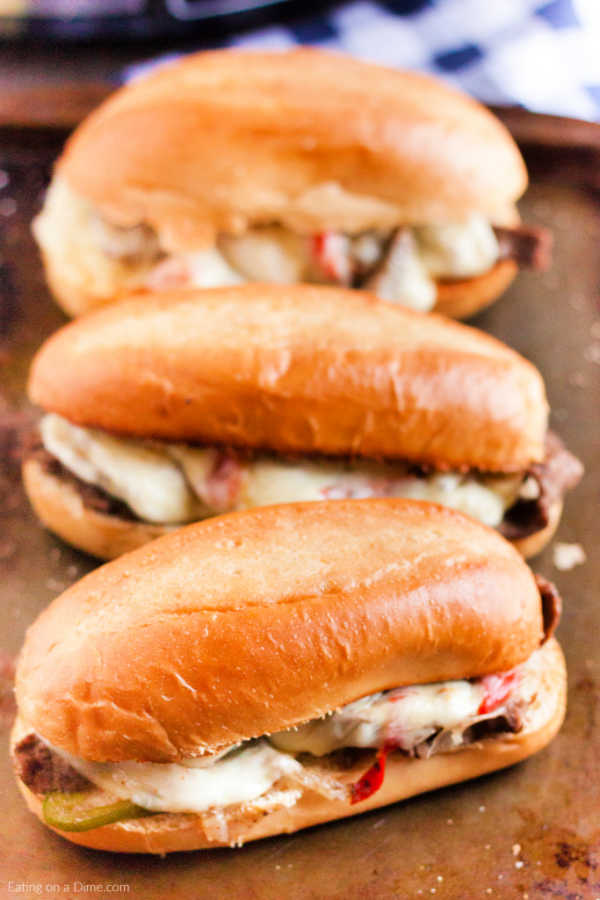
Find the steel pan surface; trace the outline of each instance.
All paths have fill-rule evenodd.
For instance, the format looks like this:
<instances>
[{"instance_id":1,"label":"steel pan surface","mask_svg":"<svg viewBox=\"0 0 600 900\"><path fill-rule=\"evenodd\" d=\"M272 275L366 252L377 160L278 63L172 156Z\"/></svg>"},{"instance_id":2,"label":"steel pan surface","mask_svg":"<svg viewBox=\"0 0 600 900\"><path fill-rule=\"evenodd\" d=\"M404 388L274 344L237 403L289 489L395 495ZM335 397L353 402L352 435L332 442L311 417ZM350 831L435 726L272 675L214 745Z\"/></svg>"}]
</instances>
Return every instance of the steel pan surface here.
<instances>
[{"instance_id":1,"label":"steel pan surface","mask_svg":"<svg viewBox=\"0 0 600 900\"><path fill-rule=\"evenodd\" d=\"M103 853L79 848L48 831L28 812L15 784L6 750L13 711L11 680L13 663L28 625L54 596L97 564L40 528L23 495L19 477L19 449L36 416L25 397L26 370L37 345L65 320L48 295L28 224L40 204L43 187L64 135L50 130L3 130L0 157L0 223L2 247L0 326L1 391L0 396L0 585L2 609L0 656L0 896L96 896L108 893L144 900L185 897L224 900L232 898L421 898L517 898L562 897L576 900L600 897L600 605L597 600L600 564L596 551L600 489L600 253L600 201L592 185L599 161L591 151L572 158L567 149L549 146L527 154L533 183L520 207L525 221L549 225L556 235L555 267L543 276L524 272L502 300L472 322L511 344L539 366L546 380L552 411L552 425L586 464L585 481L569 495L557 540L580 543L587 552L587 563L565 573L553 567L551 546L534 561L533 568L556 581L566 604L559 634L569 666L569 705L565 725L553 744L531 760L499 773L340 822L230 850L175 854L163 859Z\"/></svg>"}]
</instances>

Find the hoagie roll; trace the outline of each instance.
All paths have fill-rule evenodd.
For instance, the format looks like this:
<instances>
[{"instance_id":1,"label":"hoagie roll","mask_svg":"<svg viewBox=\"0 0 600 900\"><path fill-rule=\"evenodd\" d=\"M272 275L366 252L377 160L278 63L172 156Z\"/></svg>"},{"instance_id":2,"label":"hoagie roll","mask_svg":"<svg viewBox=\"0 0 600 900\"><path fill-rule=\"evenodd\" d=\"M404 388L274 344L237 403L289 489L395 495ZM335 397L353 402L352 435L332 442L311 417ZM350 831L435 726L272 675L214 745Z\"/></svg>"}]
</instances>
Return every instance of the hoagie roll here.
<instances>
[{"instance_id":1,"label":"hoagie roll","mask_svg":"<svg viewBox=\"0 0 600 900\"><path fill-rule=\"evenodd\" d=\"M31 809L62 835L87 846L111 850L155 853L236 844L350 815L509 765L544 747L560 726L565 707L565 661L552 634L561 604L551 584L535 579L515 549L494 531L454 511L422 502L387 499L290 504L227 515L182 529L94 571L57 598L29 629L16 674L18 717L11 743L17 779Z\"/></svg>"},{"instance_id":2,"label":"hoagie roll","mask_svg":"<svg viewBox=\"0 0 600 900\"><path fill-rule=\"evenodd\" d=\"M427 76L385 68L318 50L303 49L283 54L225 50L195 54L122 87L76 129L57 164L44 207L34 226L51 288L65 310L75 316L130 291L219 286L248 281L285 283L314 282L369 289L386 301L460 317L470 315L502 294L520 265L544 268L549 262L550 236L544 229L521 227L515 204L527 186L527 171L516 145L503 125L477 102Z\"/></svg>"},{"instance_id":3,"label":"hoagie roll","mask_svg":"<svg viewBox=\"0 0 600 900\"><path fill-rule=\"evenodd\" d=\"M357 292L313 286L250 285L201 291L175 291L135 298L93 313L55 333L37 353L30 376L29 395L47 414L40 423L40 447L25 461L24 475L28 496L43 522L67 541L100 557L113 557L182 524L224 512L290 501L396 496L435 501L457 508L504 533L528 554L538 551L558 522L564 492L580 479L581 465L547 429L547 404L542 378L530 363L495 339L460 324L386 305L374 316L375 299Z\"/></svg>"}]
</instances>

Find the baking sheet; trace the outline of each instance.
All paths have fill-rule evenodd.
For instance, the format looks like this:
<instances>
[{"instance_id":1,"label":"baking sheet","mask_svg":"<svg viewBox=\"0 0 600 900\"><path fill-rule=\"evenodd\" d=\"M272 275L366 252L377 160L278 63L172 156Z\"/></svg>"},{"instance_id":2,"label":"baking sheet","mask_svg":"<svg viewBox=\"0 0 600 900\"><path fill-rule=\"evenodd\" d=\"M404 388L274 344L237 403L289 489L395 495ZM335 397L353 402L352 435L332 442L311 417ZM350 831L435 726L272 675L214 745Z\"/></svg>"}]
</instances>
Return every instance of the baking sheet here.
<instances>
[{"instance_id":1,"label":"baking sheet","mask_svg":"<svg viewBox=\"0 0 600 900\"><path fill-rule=\"evenodd\" d=\"M557 539L582 544L589 561L569 573L554 569L551 548L534 561L534 569L557 581L566 603L559 634L569 665L569 710L563 731L547 750L513 769L347 820L241 848L173 855L165 859L113 855L77 848L46 830L28 813L14 783L6 751L12 709L11 670L27 626L55 595L94 566L95 561L67 547L40 528L27 505L19 481L19 450L36 415L25 399L26 370L37 345L65 320L50 300L28 226L65 133L48 129L0 129L0 603L0 896L95 896L108 893L149 900L168 898L376 898L409 897L462 898L563 897L578 900L600 897L600 609L597 599L600 566L596 552L600 489L600 260L599 135L598 127L556 121L519 112L515 126L525 137L532 184L521 206L524 221L552 226L556 237L555 266L543 276L523 272L505 298L472 322L506 341L539 365L545 377L553 410L552 425L587 466L586 478L569 497Z\"/></svg>"}]
</instances>

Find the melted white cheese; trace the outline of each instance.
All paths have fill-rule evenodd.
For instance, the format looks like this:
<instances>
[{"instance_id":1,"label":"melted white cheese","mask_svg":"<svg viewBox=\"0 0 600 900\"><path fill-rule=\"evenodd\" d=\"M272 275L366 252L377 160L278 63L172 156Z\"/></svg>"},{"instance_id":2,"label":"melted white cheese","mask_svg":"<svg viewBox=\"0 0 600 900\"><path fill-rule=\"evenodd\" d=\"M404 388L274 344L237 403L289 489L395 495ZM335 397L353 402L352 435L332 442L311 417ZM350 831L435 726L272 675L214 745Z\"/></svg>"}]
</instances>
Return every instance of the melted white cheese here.
<instances>
[{"instance_id":1,"label":"melted white cheese","mask_svg":"<svg viewBox=\"0 0 600 900\"><path fill-rule=\"evenodd\" d=\"M95 763L55 750L78 771L99 787L121 799L130 799L143 808L157 812L203 812L213 807L223 807L252 801L267 792L281 777L300 771L301 767L292 756L278 751L265 740L259 740L231 753L208 766L204 760L188 760L183 764L171 764L128 761L120 763Z\"/></svg>"},{"instance_id":2,"label":"melted white cheese","mask_svg":"<svg viewBox=\"0 0 600 900\"><path fill-rule=\"evenodd\" d=\"M518 494L518 486L521 479L509 476L485 479L479 479L473 476L449 472L430 475L423 478L414 478L402 485L396 496L433 502L456 509L491 527L497 527L502 521L505 511L513 504Z\"/></svg>"},{"instance_id":3,"label":"melted white cheese","mask_svg":"<svg viewBox=\"0 0 600 900\"><path fill-rule=\"evenodd\" d=\"M277 748L292 753L307 752L316 756L325 755L343 747L379 747L391 738L400 748L409 750L439 729L452 729L476 715L484 695L484 689L480 683L462 680L408 687L370 696L341 708L323 719L311 721L294 729L270 735L270 740Z\"/></svg>"},{"instance_id":4,"label":"melted white cheese","mask_svg":"<svg viewBox=\"0 0 600 900\"><path fill-rule=\"evenodd\" d=\"M522 479L518 476L485 476L436 473L421 477L409 473L403 463L384 465L369 463L290 461L267 457L236 463L240 483L234 490L221 492L224 500L216 504L210 484L218 452L213 448L198 448L180 444L160 444L113 437L97 430L75 426L55 414L47 414L40 425L44 447L68 469L84 481L98 486L127 503L140 518L154 522L179 523L226 511L287 502L389 496L426 500L454 508L492 527L499 525L506 511L517 499Z\"/></svg>"},{"instance_id":5,"label":"melted white cheese","mask_svg":"<svg viewBox=\"0 0 600 900\"><path fill-rule=\"evenodd\" d=\"M470 278L482 274L490 269L498 259L499 251L498 243L491 225L481 216L473 215L463 224L428 225L416 227L414 231L418 246L419 258L431 278Z\"/></svg>"},{"instance_id":6,"label":"melted white cheese","mask_svg":"<svg viewBox=\"0 0 600 900\"><path fill-rule=\"evenodd\" d=\"M403 240L393 247L381 273L375 273L365 285L387 302L400 302L412 308L427 312L434 306L437 292L436 279L466 278L476 276L490 269L498 259L499 247L491 225L479 215L464 222L406 228ZM285 284L307 281L330 281L311 249L311 239L280 226L253 228L240 236L221 235L218 240L218 248L169 258L157 266L149 276L149 284L156 289L185 283L199 288L231 284L246 280ZM348 245L357 261L375 267L386 243L382 236L368 232L354 238Z\"/></svg>"},{"instance_id":7,"label":"melted white cheese","mask_svg":"<svg viewBox=\"0 0 600 900\"><path fill-rule=\"evenodd\" d=\"M218 246L228 263L248 281L261 281L272 283L290 284L309 280L310 264L310 239L279 226L272 226L258 229L253 229L240 236L221 235L218 241Z\"/></svg>"},{"instance_id":8,"label":"melted white cheese","mask_svg":"<svg viewBox=\"0 0 600 900\"><path fill-rule=\"evenodd\" d=\"M63 272L72 289L98 304L117 294L144 284L158 290L183 286L208 287L233 284L246 280L286 283L302 281L323 281L323 274L313 257L309 227L296 231L280 226L254 228L239 236L220 235L217 248L169 256L157 263L156 258L161 255L160 237L142 226L120 227L101 219L96 208L60 178L55 178L50 186L43 209L34 222L34 231L39 244L54 261L54 268ZM472 277L488 270L497 261L498 245L490 224L480 216L472 216L467 222L410 227L410 234L417 241L414 252L400 264L397 260L387 267L389 271L381 281L380 297L424 311L435 303L435 279ZM373 199L344 194L337 185L322 185L306 194L305 201L318 212L338 204L341 197L369 205L368 215L359 215L365 226L351 241L355 258L367 265L376 265L385 244L384 234L369 229L368 221L378 222L389 236L398 213ZM354 207L341 220L356 221Z\"/></svg>"},{"instance_id":9,"label":"melted white cheese","mask_svg":"<svg viewBox=\"0 0 600 900\"><path fill-rule=\"evenodd\" d=\"M474 476L464 476L457 473L441 473L420 477L407 473L402 465L352 464L286 462L268 459L257 461L248 466L242 500L244 508L287 502L333 499L362 498L385 496L424 500L455 508L492 527L499 525L507 508L516 500L521 479L510 476L489 478L485 481Z\"/></svg>"},{"instance_id":10,"label":"melted white cheese","mask_svg":"<svg viewBox=\"0 0 600 900\"><path fill-rule=\"evenodd\" d=\"M348 497L373 496L372 490L366 484L367 479L359 471L344 473L344 464L300 462L290 462L259 458L250 465L243 492L242 502L246 508L263 505L292 502L321 500L330 498L335 499L332 493L338 484L342 495Z\"/></svg>"},{"instance_id":11,"label":"melted white cheese","mask_svg":"<svg viewBox=\"0 0 600 900\"><path fill-rule=\"evenodd\" d=\"M190 254L188 258L192 283L195 287L204 288L241 283L244 279L241 274L231 267L216 248Z\"/></svg>"},{"instance_id":12,"label":"melted white cheese","mask_svg":"<svg viewBox=\"0 0 600 900\"><path fill-rule=\"evenodd\" d=\"M73 425L58 415L48 414L41 420L40 429L44 447L70 471L84 481L102 488L113 496L126 502L137 516L150 522L173 523L191 521L206 513L205 508L188 485L182 471L165 453L154 450L138 441L114 437L102 431Z\"/></svg>"},{"instance_id":13,"label":"melted white cheese","mask_svg":"<svg viewBox=\"0 0 600 900\"><path fill-rule=\"evenodd\" d=\"M170 812L200 812L255 800L264 794L283 776L301 776L302 766L293 756L302 753L323 756L343 747L377 748L392 740L399 749L410 750L439 730L462 729L479 716L479 708L486 695L486 687L482 681L456 680L425 685L409 686L367 696L345 706L320 719L313 720L294 728L233 747L216 757L189 759L179 764L139 762L101 763L91 762L53 748L74 768L98 786L119 798L129 799L148 810ZM521 667L517 690L522 698L533 692L527 681L529 669L535 673L536 653ZM505 710L500 704L490 715L501 715Z\"/></svg>"},{"instance_id":14,"label":"melted white cheese","mask_svg":"<svg viewBox=\"0 0 600 900\"><path fill-rule=\"evenodd\" d=\"M434 307L437 291L436 285L419 254L413 234L407 229L394 240L381 272L376 272L373 277L366 282L365 287L375 292L380 298L389 302L401 303L425 313Z\"/></svg>"},{"instance_id":15,"label":"melted white cheese","mask_svg":"<svg viewBox=\"0 0 600 900\"><path fill-rule=\"evenodd\" d=\"M187 287L207 288L239 284L245 280L240 273L233 269L221 254L217 248L210 248L205 250L168 257L154 267L147 275L146 284L152 290L163 290L172 288Z\"/></svg>"}]
</instances>

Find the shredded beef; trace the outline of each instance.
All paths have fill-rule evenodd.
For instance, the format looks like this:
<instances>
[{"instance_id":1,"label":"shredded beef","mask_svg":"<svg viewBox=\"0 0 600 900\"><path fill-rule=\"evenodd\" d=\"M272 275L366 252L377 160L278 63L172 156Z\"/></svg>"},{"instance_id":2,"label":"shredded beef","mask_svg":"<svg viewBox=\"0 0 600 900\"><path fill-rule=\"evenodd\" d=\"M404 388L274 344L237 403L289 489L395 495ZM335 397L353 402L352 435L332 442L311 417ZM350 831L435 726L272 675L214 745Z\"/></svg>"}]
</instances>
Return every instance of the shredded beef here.
<instances>
[{"instance_id":1,"label":"shredded beef","mask_svg":"<svg viewBox=\"0 0 600 900\"><path fill-rule=\"evenodd\" d=\"M36 794L44 794L50 791L76 791L89 787L90 782L48 747L34 733L30 733L20 740L13 750L13 756L15 768L17 775L26 786Z\"/></svg>"},{"instance_id":2,"label":"shredded beef","mask_svg":"<svg viewBox=\"0 0 600 900\"><path fill-rule=\"evenodd\" d=\"M497 530L506 538L512 541L522 539L542 530L549 523L547 512L538 500L527 501L519 499L506 513Z\"/></svg>"},{"instance_id":3,"label":"shredded beef","mask_svg":"<svg viewBox=\"0 0 600 900\"><path fill-rule=\"evenodd\" d=\"M562 608L562 601L557 589L554 584L540 575L536 573L535 578L541 596L544 632L544 642L551 637L560 619Z\"/></svg>"},{"instance_id":4,"label":"shredded beef","mask_svg":"<svg viewBox=\"0 0 600 900\"><path fill-rule=\"evenodd\" d=\"M523 729L525 704L521 699L509 699L501 714L482 717L465 722L463 726L455 729L439 729L408 751L399 749L395 751L411 757L420 758L428 758L436 754L457 750L489 737L509 733L517 733ZM305 769L324 780L329 777L344 783L353 783L373 761L378 751L374 749L346 747L322 757L314 757L307 753L301 754L299 760Z\"/></svg>"},{"instance_id":5,"label":"shredded beef","mask_svg":"<svg viewBox=\"0 0 600 900\"><path fill-rule=\"evenodd\" d=\"M558 500L560 500L565 492L576 485L583 475L583 467L580 461L566 449L563 443L557 435L552 432L548 432L546 443L546 455L544 461L531 467L530 474L534 476L540 485L543 502L549 507Z\"/></svg>"},{"instance_id":6,"label":"shredded beef","mask_svg":"<svg viewBox=\"0 0 600 900\"><path fill-rule=\"evenodd\" d=\"M578 483L583 473L583 467L579 460L567 450L558 436L549 431L546 440L546 454L543 462L534 464L525 472L525 477L531 476L537 482L539 489L539 496L533 500L520 499L506 512L499 529L504 536L511 540L521 539L543 529L549 523L551 507L563 497L564 493Z\"/></svg>"},{"instance_id":7,"label":"shredded beef","mask_svg":"<svg viewBox=\"0 0 600 900\"><path fill-rule=\"evenodd\" d=\"M98 512L124 519L135 521L139 519L126 503L112 496L101 488L83 481L63 466L61 462L40 445L35 448L29 455L37 460L48 473L66 480L78 491L85 506Z\"/></svg>"},{"instance_id":8,"label":"shredded beef","mask_svg":"<svg viewBox=\"0 0 600 900\"><path fill-rule=\"evenodd\" d=\"M440 730L411 750L410 755L422 759L426 759L438 753L451 752L490 737L505 733L516 733L523 729L523 705L512 700L501 715L485 718L466 725L465 729Z\"/></svg>"},{"instance_id":9,"label":"shredded beef","mask_svg":"<svg viewBox=\"0 0 600 900\"><path fill-rule=\"evenodd\" d=\"M553 240L552 234L547 228L528 226L519 226L511 228L494 227L494 232L499 244L500 254L500 260L513 259L520 267L531 268L542 271L547 269L551 263Z\"/></svg>"}]
</instances>

